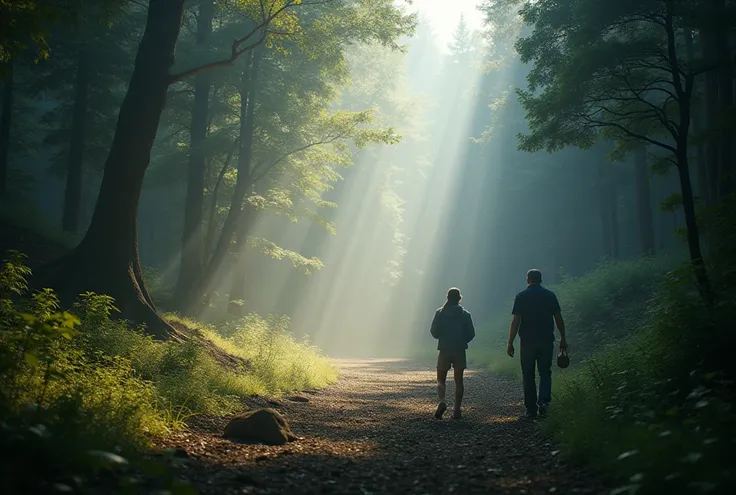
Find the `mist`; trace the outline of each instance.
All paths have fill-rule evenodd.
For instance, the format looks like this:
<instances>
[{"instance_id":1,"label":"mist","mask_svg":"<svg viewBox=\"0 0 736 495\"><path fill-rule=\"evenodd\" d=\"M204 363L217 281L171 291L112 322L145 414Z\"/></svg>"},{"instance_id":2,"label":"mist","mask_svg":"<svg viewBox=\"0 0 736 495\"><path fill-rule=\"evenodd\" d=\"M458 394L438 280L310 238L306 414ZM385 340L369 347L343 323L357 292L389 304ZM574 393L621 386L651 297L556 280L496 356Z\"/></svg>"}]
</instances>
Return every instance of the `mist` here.
<instances>
[{"instance_id":1,"label":"mist","mask_svg":"<svg viewBox=\"0 0 736 495\"><path fill-rule=\"evenodd\" d=\"M658 205L678 189L672 172L645 177L652 231L643 235L639 229L641 182L637 182L632 157L612 160L613 145L602 141L586 151L568 148L556 153L519 151L517 134L529 131L515 91L525 87L529 67L521 62L512 42L523 30L518 18L502 29L485 20L484 13L475 9L462 13L438 35L438 12L421 9L414 35L400 39L401 50L377 43L353 44L345 50L345 69L319 92L332 113L372 110L373 121L361 127L391 129L401 138L391 143L341 144L322 156L302 156L299 160L324 163L315 169L320 177L304 179L305 164L296 163L254 185L253 194L265 199L255 208L242 242L235 242L207 291L205 319L219 321L252 313L286 315L290 320L290 331L335 357L407 357L434 348L428 329L435 309L442 305L448 288L459 287L481 335L488 321L508 316L514 295L524 287L526 270L540 268L548 285L581 275L605 259L627 259L651 251L678 251L682 247L672 232L683 225L679 210L663 211ZM177 310L170 302L179 274L186 191L186 141L180 134L182 95L171 93L141 198L138 230L141 258L158 305ZM220 164L233 157L227 135L235 132L235 92L223 92L210 145L212 164L207 186L211 194ZM62 198L58 177L43 178L47 159L42 151L25 170L35 176L31 202L46 216L52 219ZM91 219L100 178L94 171L84 179L79 235ZM234 186L230 171L222 179L221 202ZM269 126L270 113L256 111L257 125ZM295 192L303 180L310 180L308 197ZM291 85L297 73L285 72L283 86ZM267 196L276 189L292 192L279 198ZM654 238L654 246L642 246L642 235ZM42 116L46 108L35 105L33 112Z\"/></svg>"}]
</instances>

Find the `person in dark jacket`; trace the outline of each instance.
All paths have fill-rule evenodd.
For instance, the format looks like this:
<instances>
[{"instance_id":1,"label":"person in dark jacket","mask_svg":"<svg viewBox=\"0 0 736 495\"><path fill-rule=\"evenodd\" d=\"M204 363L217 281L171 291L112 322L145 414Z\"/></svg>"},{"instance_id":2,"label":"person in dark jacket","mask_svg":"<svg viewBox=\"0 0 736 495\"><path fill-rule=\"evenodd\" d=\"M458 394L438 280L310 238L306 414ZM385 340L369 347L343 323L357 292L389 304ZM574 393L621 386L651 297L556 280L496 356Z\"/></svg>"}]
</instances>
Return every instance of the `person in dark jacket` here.
<instances>
[{"instance_id":1,"label":"person in dark jacket","mask_svg":"<svg viewBox=\"0 0 736 495\"><path fill-rule=\"evenodd\" d=\"M463 373L467 365L466 358L466 351L468 344L475 336L475 331L470 313L459 304L462 298L459 289L454 287L448 290L446 303L436 311L431 326L430 332L433 337L438 340L437 381L437 390L439 401L435 414L436 419L441 419L447 408L445 401L446 383L447 374L450 368L454 368L455 392L455 399L453 419L461 419L461 405L464 392Z\"/></svg>"},{"instance_id":2,"label":"person in dark jacket","mask_svg":"<svg viewBox=\"0 0 736 495\"><path fill-rule=\"evenodd\" d=\"M527 289L517 294L512 311L513 317L510 328L507 353L511 357L515 355L514 342L517 332L521 341L521 363L523 382L524 401L527 419L546 414L551 400L551 371L554 349L554 329L555 323L560 333L560 350L567 350L567 345L564 322L558 300L555 294L542 286L542 275L539 270L533 269L527 272ZM538 371L540 378L538 397L535 376L535 366Z\"/></svg>"}]
</instances>

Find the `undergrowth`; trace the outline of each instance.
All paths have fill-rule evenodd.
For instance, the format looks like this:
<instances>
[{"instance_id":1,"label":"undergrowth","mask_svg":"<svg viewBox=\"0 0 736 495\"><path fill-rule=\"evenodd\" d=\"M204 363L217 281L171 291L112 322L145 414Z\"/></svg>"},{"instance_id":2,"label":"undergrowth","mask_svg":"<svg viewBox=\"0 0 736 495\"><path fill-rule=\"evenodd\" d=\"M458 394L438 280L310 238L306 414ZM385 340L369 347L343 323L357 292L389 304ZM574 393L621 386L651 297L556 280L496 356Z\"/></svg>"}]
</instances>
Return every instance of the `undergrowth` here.
<instances>
[{"instance_id":1,"label":"undergrowth","mask_svg":"<svg viewBox=\"0 0 736 495\"><path fill-rule=\"evenodd\" d=\"M652 278L658 282L651 297L632 278L624 277L613 283L621 294L631 294L632 310L620 335L583 362L558 375L553 384L554 405L545 428L557 438L568 455L593 464L602 472L609 473L619 486L612 493L736 493L736 475L731 455L736 443L736 417L734 409L734 392L736 336L733 331L736 314L736 228L736 196L713 209L702 213L701 223L709 236L709 273L715 301L707 304L692 282L694 278L689 265L669 270L665 276ZM571 301L576 308L588 295L580 291ZM604 326L593 311L587 318ZM575 327L571 325L571 343L576 341ZM604 280L616 280L614 270Z\"/></svg>"},{"instance_id":2,"label":"undergrowth","mask_svg":"<svg viewBox=\"0 0 736 495\"><path fill-rule=\"evenodd\" d=\"M566 278L562 283L548 287L558 296L566 325L571 361L579 363L604 346L614 342L636 330L649 317L648 307L666 273L676 267L678 260L663 256L621 261L605 261L594 270L580 277ZM520 377L521 372L518 360L509 358L506 354L506 346L511 318L512 298L509 303L507 312L499 315L478 332L475 341L471 343L468 354L471 363L514 378Z\"/></svg>"},{"instance_id":3,"label":"undergrowth","mask_svg":"<svg viewBox=\"0 0 736 495\"><path fill-rule=\"evenodd\" d=\"M664 256L604 264L587 274L552 287L560 299L571 350L571 367L563 371L553 366L553 404L543 428L559 442L565 455L593 466L615 484L612 494L655 493L736 493L736 476L731 455L736 443L736 417L734 409L734 393L736 334L732 331L736 320L736 197L713 210L703 212L702 224L708 235L709 261L708 268L715 300L708 305L695 285L690 266ZM504 356L510 316L503 316L485 332L479 332L479 338L469 353L472 360L501 373L520 376L518 361Z\"/></svg>"},{"instance_id":4,"label":"undergrowth","mask_svg":"<svg viewBox=\"0 0 736 495\"><path fill-rule=\"evenodd\" d=\"M286 320L273 317L265 319L252 315L221 330L169 316L172 321L187 325L195 333L200 333L206 340L191 338L184 342L156 342L140 328L131 328L126 322L113 319L114 302L110 297L85 292L70 311L62 311L51 289L27 295L26 278L31 274L19 253L12 253L0 270L0 427L0 476L10 484L11 492L44 492L52 488L82 492L98 484L100 471L116 470L116 485L149 483L151 488L186 491L160 462L140 455L153 437L164 435L173 429L186 428L186 420L196 414L224 414L242 407L241 398L252 395L277 395L291 390L321 387L337 379L336 369L313 346L295 341L287 331ZM208 345L213 345L240 358L241 366L223 365L214 358ZM136 473L157 472L153 482Z\"/></svg>"},{"instance_id":5,"label":"undergrowth","mask_svg":"<svg viewBox=\"0 0 736 495\"><path fill-rule=\"evenodd\" d=\"M682 278L673 272L656 298L649 302L649 318L636 332L598 353L554 384L555 404L546 427L563 445L568 454L591 463L604 472L610 473L620 486L616 493L732 493L736 486L730 453L736 444L736 425L733 407L733 366L728 355L736 343L731 331L736 312L736 300L729 300L708 312L696 293L683 286Z\"/></svg>"}]
</instances>

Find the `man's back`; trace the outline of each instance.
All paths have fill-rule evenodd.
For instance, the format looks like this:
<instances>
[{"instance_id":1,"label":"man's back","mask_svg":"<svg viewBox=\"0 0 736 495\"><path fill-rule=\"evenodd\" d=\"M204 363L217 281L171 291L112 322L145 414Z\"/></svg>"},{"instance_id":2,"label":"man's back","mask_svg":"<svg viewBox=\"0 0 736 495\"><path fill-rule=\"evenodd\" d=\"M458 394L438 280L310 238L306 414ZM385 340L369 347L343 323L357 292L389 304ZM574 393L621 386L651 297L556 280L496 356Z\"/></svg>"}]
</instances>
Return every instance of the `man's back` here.
<instances>
[{"instance_id":1,"label":"man's back","mask_svg":"<svg viewBox=\"0 0 736 495\"><path fill-rule=\"evenodd\" d=\"M547 340L554 341L554 314L560 310L559 301L554 293L538 284L532 284L526 289L517 294L513 307L512 314L520 316L521 320L519 330L519 334L522 339L537 340Z\"/></svg>"}]
</instances>

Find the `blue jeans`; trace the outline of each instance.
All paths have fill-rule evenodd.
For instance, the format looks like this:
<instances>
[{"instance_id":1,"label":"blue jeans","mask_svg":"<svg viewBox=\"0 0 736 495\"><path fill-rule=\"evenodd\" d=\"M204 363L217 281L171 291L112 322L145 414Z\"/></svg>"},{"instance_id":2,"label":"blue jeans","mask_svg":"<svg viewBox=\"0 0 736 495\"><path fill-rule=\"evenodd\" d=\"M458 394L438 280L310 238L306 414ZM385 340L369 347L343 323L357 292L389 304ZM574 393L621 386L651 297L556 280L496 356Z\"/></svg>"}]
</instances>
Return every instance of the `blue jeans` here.
<instances>
[{"instance_id":1,"label":"blue jeans","mask_svg":"<svg viewBox=\"0 0 736 495\"><path fill-rule=\"evenodd\" d=\"M520 356L523 379L524 403L527 411L531 413L536 413L539 406L547 406L551 401L551 371L554 349L554 341L543 342L531 341L525 342L522 338ZM537 393L535 375L535 367L537 368L540 378L539 395L537 398Z\"/></svg>"}]
</instances>

